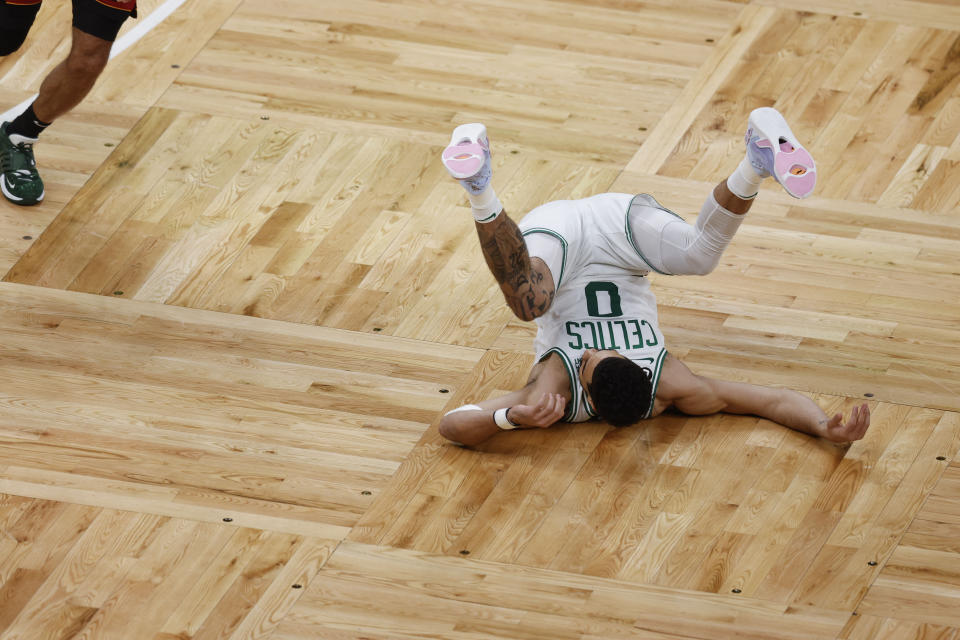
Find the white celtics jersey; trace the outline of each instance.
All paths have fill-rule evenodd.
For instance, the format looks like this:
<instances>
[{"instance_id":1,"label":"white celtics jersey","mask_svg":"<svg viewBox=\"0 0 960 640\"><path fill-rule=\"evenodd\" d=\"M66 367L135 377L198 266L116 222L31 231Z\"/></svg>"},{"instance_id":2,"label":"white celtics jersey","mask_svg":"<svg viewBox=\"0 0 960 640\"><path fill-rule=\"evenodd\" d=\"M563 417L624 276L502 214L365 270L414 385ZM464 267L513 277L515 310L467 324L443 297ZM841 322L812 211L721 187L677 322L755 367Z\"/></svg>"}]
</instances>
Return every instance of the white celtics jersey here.
<instances>
[{"instance_id":1,"label":"white celtics jersey","mask_svg":"<svg viewBox=\"0 0 960 640\"><path fill-rule=\"evenodd\" d=\"M646 274L651 270L630 241L626 223L627 210L636 197L622 194L604 194L583 200L556 202L532 211L520 225L524 235L544 233L557 238L563 244L563 261L553 278L558 285L554 301L547 313L536 320L538 327L535 348L538 362L554 353L558 354L566 368L570 379L572 398L563 420L569 422L582 422L598 416L587 401L577 374L583 352L587 349L613 349L640 365L650 369L655 394L666 353L664 338L659 328L655 297Z\"/></svg>"}]
</instances>

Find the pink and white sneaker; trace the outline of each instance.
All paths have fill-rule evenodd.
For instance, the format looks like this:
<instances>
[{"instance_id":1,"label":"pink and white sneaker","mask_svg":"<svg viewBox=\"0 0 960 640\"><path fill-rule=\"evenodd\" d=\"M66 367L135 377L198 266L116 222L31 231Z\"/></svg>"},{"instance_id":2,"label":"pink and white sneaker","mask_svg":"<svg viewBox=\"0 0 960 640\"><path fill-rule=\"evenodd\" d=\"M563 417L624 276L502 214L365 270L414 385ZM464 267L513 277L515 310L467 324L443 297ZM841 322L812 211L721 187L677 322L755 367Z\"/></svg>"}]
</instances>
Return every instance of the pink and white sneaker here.
<instances>
[{"instance_id":1,"label":"pink and white sneaker","mask_svg":"<svg viewBox=\"0 0 960 640\"><path fill-rule=\"evenodd\" d=\"M442 162L452 177L456 178L469 193L478 194L484 191L488 185L492 176L490 147L485 126L480 123L472 123L458 126L453 132L449 146L442 152Z\"/></svg>"},{"instance_id":2,"label":"pink and white sneaker","mask_svg":"<svg viewBox=\"0 0 960 640\"><path fill-rule=\"evenodd\" d=\"M745 139L748 160L762 177L770 175L794 198L805 198L812 194L816 181L816 170L814 160L808 151L798 142L781 114L775 109L768 107L754 109L750 115Z\"/></svg>"}]
</instances>

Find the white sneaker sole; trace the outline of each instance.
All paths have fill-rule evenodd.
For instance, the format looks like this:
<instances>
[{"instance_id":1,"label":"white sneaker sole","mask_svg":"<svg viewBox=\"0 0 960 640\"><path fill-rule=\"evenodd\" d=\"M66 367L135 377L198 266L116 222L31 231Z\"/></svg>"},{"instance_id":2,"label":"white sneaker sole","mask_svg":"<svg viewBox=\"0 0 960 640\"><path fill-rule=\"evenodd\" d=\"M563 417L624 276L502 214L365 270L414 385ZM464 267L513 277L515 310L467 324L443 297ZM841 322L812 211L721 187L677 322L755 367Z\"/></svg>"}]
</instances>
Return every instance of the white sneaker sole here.
<instances>
[{"instance_id":1,"label":"white sneaker sole","mask_svg":"<svg viewBox=\"0 0 960 640\"><path fill-rule=\"evenodd\" d=\"M759 150L767 149L772 159L772 167L765 167L790 195L796 198L805 198L812 194L816 183L816 165L810 153L799 143L781 114L772 107L757 108L750 114L748 137L756 136L758 140L754 143Z\"/></svg>"},{"instance_id":2,"label":"white sneaker sole","mask_svg":"<svg viewBox=\"0 0 960 640\"><path fill-rule=\"evenodd\" d=\"M486 155L489 151L489 144L485 126L480 123L473 123L458 126L452 134L450 143L442 155L442 162L453 178L460 179L467 179L477 174L483 167L486 161Z\"/></svg>"}]
</instances>

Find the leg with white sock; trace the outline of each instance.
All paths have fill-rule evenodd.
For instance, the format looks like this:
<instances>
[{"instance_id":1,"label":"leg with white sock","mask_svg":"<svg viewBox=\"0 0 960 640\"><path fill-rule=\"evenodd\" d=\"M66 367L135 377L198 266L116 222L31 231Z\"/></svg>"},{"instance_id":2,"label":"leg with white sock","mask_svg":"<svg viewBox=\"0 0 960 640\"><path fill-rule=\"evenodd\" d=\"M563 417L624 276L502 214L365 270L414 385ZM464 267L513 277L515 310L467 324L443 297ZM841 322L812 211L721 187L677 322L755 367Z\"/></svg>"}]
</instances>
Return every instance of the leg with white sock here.
<instances>
[{"instance_id":1,"label":"leg with white sock","mask_svg":"<svg viewBox=\"0 0 960 640\"><path fill-rule=\"evenodd\" d=\"M763 180L772 176L792 197L803 198L811 194L816 181L816 171L813 158L796 139L780 113L771 108L759 108L751 113L745 138L746 154L732 174L717 185L705 201L695 224L691 226L665 211L646 206L632 207L630 217L633 243L649 266L661 273L705 275L713 270L741 224L743 217L749 210Z\"/></svg>"},{"instance_id":2,"label":"leg with white sock","mask_svg":"<svg viewBox=\"0 0 960 640\"><path fill-rule=\"evenodd\" d=\"M505 212L490 183L492 176L490 148L484 125L476 123L457 127L448 146L443 153L442 160L448 171L466 190L474 217L476 230L487 265L497 281L509 306L518 317L524 320L531 320L544 314L552 303L555 291L553 279L548 268L542 260L530 256L522 234L516 224Z\"/></svg>"},{"instance_id":3,"label":"leg with white sock","mask_svg":"<svg viewBox=\"0 0 960 640\"><path fill-rule=\"evenodd\" d=\"M635 206L630 209L629 219L634 245L646 263L655 271L670 275L705 275L713 270L738 229L753 200L739 197L730 190L726 181L721 181L705 201L694 225L689 224L674 214L651 206Z\"/></svg>"},{"instance_id":4,"label":"leg with white sock","mask_svg":"<svg viewBox=\"0 0 960 640\"><path fill-rule=\"evenodd\" d=\"M630 221L634 243L646 262L656 271L671 275L705 275L715 268L751 206L763 178L745 158L729 178L717 184L702 206L695 224L691 225L668 212L644 206L631 208Z\"/></svg>"}]
</instances>

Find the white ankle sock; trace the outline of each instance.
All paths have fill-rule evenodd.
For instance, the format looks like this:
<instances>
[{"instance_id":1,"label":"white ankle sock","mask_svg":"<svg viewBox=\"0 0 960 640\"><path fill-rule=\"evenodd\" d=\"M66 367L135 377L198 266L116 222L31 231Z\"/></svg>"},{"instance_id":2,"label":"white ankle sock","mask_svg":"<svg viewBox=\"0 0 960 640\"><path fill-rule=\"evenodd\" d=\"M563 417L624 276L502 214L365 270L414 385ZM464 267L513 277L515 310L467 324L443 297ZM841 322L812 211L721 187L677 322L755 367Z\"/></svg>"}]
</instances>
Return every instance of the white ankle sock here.
<instances>
[{"instance_id":1,"label":"white ankle sock","mask_svg":"<svg viewBox=\"0 0 960 640\"><path fill-rule=\"evenodd\" d=\"M737 168L728 178L726 182L727 186L733 194L742 199L748 200L756 197L760 185L764 178L753 167L746 155Z\"/></svg>"},{"instance_id":2,"label":"white ankle sock","mask_svg":"<svg viewBox=\"0 0 960 640\"><path fill-rule=\"evenodd\" d=\"M492 186L489 186L478 194L467 193L471 204L472 212L476 221L483 223L491 222L502 212L503 206L499 200Z\"/></svg>"}]
</instances>

